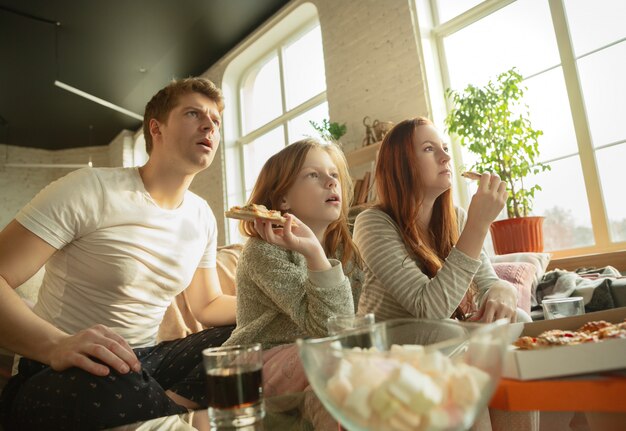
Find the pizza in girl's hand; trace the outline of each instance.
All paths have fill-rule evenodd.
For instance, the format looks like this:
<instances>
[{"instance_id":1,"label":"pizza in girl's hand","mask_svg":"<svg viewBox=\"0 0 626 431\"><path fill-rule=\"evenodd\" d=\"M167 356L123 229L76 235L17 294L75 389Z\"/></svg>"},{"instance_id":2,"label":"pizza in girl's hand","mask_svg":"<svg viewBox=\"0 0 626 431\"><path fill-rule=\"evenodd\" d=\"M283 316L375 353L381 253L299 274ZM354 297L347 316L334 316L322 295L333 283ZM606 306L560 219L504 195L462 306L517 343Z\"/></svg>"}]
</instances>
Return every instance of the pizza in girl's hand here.
<instances>
[{"instance_id":1,"label":"pizza in girl's hand","mask_svg":"<svg viewBox=\"0 0 626 431\"><path fill-rule=\"evenodd\" d=\"M226 217L236 219L251 221L257 218L270 221L275 224L283 224L286 222L286 218L277 210L268 210L264 205L254 204L250 204L242 207L238 206L234 206L224 213ZM295 222L291 224L295 226Z\"/></svg>"}]
</instances>

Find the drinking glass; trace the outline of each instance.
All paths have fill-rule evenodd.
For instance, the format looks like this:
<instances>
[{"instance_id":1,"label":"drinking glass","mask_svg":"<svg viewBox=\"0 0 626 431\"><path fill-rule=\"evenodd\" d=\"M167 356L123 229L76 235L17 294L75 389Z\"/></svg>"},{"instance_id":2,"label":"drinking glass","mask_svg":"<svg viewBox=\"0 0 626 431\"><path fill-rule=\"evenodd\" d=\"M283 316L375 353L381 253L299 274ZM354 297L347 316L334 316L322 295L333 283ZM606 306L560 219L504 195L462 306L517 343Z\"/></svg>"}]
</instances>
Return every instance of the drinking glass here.
<instances>
[{"instance_id":1,"label":"drinking glass","mask_svg":"<svg viewBox=\"0 0 626 431\"><path fill-rule=\"evenodd\" d=\"M203 350L203 362L206 375L208 402L208 411L209 421L212 427L242 427L251 425L261 420L264 416L264 412L262 388L262 349L260 343L211 348Z\"/></svg>"},{"instance_id":2,"label":"drinking glass","mask_svg":"<svg viewBox=\"0 0 626 431\"><path fill-rule=\"evenodd\" d=\"M575 296L577 297L571 297L548 299L544 299L542 302L544 317L546 320L578 315L581 315L585 313L584 306L583 297Z\"/></svg>"},{"instance_id":3,"label":"drinking glass","mask_svg":"<svg viewBox=\"0 0 626 431\"><path fill-rule=\"evenodd\" d=\"M369 313L364 315L355 315L351 314L331 316L327 322L327 327L330 335L335 335L347 330L358 329L370 326L375 323L375 317L373 313Z\"/></svg>"}]
</instances>

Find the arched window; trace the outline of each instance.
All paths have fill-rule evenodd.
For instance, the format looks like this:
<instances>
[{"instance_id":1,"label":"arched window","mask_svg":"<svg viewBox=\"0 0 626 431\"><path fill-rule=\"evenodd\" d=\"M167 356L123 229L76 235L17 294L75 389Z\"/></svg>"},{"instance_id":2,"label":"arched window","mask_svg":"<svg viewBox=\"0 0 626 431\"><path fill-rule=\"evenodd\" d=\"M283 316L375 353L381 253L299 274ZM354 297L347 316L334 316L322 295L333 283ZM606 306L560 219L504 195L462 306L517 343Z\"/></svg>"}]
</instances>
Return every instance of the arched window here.
<instances>
[{"instance_id":1,"label":"arched window","mask_svg":"<svg viewBox=\"0 0 626 431\"><path fill-rule=\"evenodd\" d=\"M224 75L223 89L227 100L224 129L225 161L225 171L227 194L226 207L245 203L253 187L262 166L269 157L287 145L303 138L317 136L309 121L320 123L322 119L328 118L328 111L322 37L316 9L312 4L306 2L267 28L262 28L257 36L229 64ZM230 220L229 225L230 242L239 241L238 222Z\"/></svg>"}]
</instances>

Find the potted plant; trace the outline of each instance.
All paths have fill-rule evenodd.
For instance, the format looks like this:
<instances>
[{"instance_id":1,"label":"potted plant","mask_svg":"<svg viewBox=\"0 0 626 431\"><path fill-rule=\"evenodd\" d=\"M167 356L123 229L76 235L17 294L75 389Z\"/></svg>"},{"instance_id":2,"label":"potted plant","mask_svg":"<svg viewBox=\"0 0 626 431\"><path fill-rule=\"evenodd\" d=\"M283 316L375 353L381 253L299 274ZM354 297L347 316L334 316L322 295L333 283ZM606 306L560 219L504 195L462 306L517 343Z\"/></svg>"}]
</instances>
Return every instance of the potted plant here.
<instances>
[{"instance_id":1,"label":"potted plant","mask_svg":"<svg viewBox=\"0 0 626 431\"><path fill-rule=\"evenodd\" d=\"M507 182L509 189L509 196L506 204L508 219L493 222L490 228L496 254L502 254L521 251L543 251L543 217L530 217L534 195L542 188L538 185L529 187L523 183L526 176L549 170L549 166L537 162L539 154L538 139L544 132L533 128L529 119L528 107L523 103L523 96L526 89L522 84L523 77L513 68L497 76L496 81L490 81L483 87L468 85L461 93L447 88L446 93L453 107L445 119L447 130L452 134L458 136L461 144L478 157L477 162L472 165L470 169L480 172L484 171L498 174L502 180Z\"/></svg>"},{"instance_id":2,"label":"potted plant","mask_svg":"<svg viewBox=\"0 0 626 431\"><path fill-rule=\"evenodd\" d=\"M347 129L346 123L340 124L336 122L331 122L327 119L323 119L321 124L319 124L314 121L310 120L309 122L313 128L317 131L322 139L329 141L339 142L339 139L346 133Z\"/></svg>"}]
</instances>

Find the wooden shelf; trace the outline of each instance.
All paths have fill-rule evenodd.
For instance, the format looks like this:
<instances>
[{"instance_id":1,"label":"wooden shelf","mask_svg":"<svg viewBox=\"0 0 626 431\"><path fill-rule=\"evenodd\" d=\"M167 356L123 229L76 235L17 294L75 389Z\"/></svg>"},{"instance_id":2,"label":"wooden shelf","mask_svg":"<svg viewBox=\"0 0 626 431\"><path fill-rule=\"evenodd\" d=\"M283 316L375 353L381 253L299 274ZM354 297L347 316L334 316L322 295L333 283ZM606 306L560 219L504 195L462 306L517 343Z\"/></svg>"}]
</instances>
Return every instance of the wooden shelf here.
<instances>
[{"instance_id":1,"label":"wooden shelf","mask_svg":"<svg viewBox=\"0 0 626 431\"><path fill-rule=\"evenodd\" d=\"M353 167L362 165L371 162L375 161L377 153L380 148L381 143L380 141L373 144L366 146L345 154L347 162L349 167Z\"/></svg>"},{"instance_id":2,"label":"wooden shelf","mask_svg":"<svg viewBox=\"0 0 626 431\"><path fill-rule=\"evenodd\" d=\"M547 270L559 268L560 269L572 271L578 268L585 267L602 267L610 265L621 271L626 271L626 250L621 250L619 251L585 255L552 259L549 264Z\"/></svg>"}]
</instances>

